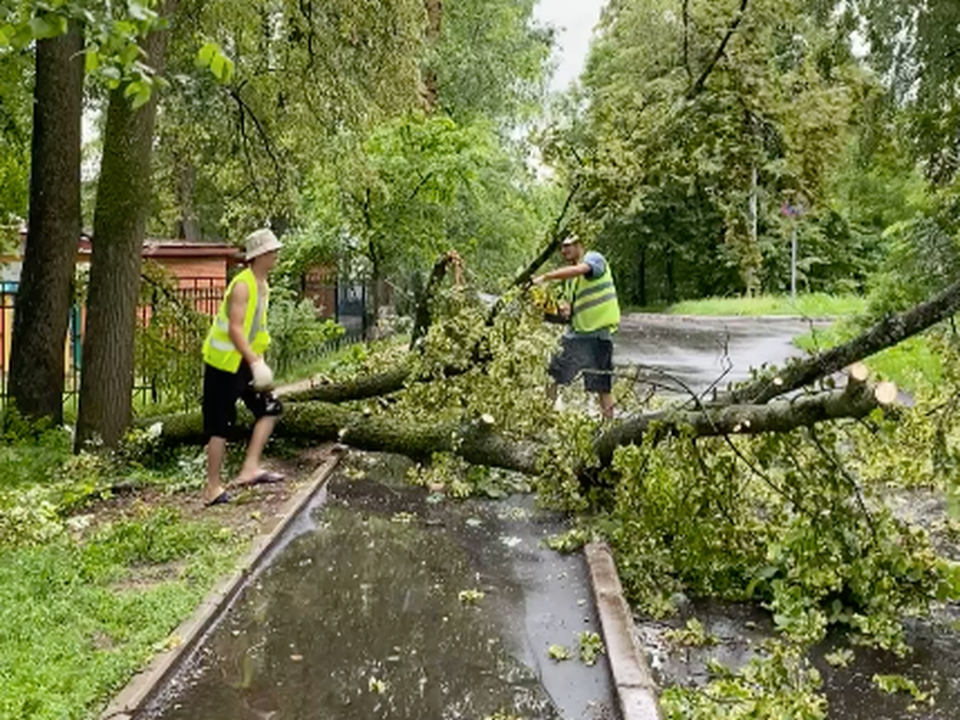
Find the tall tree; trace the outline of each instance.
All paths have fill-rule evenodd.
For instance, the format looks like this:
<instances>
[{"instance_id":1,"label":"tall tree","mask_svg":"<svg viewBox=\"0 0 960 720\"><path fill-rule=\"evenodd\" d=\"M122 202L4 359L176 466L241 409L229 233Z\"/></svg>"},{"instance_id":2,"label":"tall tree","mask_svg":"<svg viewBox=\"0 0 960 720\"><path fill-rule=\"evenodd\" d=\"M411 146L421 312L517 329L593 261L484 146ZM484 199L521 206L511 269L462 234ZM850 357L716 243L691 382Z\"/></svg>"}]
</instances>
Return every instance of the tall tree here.
<instances>
[{"instance_id":1,"label":"tall tree","mask_svg":"<svg viewBox=\"0 0 960 720\"><path fill-rule=\"evenodd\" d=\"M957 80L960 76L960 4L953 0L927 0L919 3L912 0L858 0L853 4L865 19L870 51L869 59L888 81L895 99L907 112L908 132L931 180L942 185L952 182L960 172L960 97L957 92Z\"/></svg>"},{"instance_id":2,"label":"tall tree","mask_svg":"<svg viewBox=\"0 0 960 720\"><path fill-rule=\"evenodd\" d=\"M0 45L0 224L27 217L29 189L29 176L31 145L31 121L32 117L35 57L33 52L26 48L20 49L4 48Z\"/></svg>"},{"instance_id":3,"label":"tall tree","mask_svg":"<svg viewBox=\"0 0 960 720\"><path fill-rule=\"evenodd\" d=\"M570 172L582 179L581 210L601 227L650 224L657 241L630 244L627 235L619 231L613 267L629 268L644 262L648 273L705 278L700 290L711 289L718 268L733 268L740 274L724 290L752 292L761 289L766 252L783 243L779 217L780 203L805 196L807 205L820 202L828 171L844 148L854 97L862 76L844 40L850 30L829 20L824 26L802 0L782 3L769 0L619 0L607 8L583 78L582 110L557 147L574 147L567 155ZM623 287L645 288L641 279L634 278ZM667 298L678 284L666 282L666 294L653 300Z\"/></svg>"},{"instance_id":4,"label":"tall tree","mask_svg":"<svg viewBox=\"0 0 960 720\"><path fill-rule=\"evenodd\" d=\"M513 128L526 122L542 111L552 42L552 31L536 25L533 19L534 0L463 0L442 5L442 23L438 13L436 22L429 25L435 33L427 44L425 64L434 87L434 101L438 109L450 115L461 125L481 120L492 121L505 128ZM442 4L434 0L427 0L427 8ZM428 12L428 18L434 18L433 12Z\"/></svg>"},{"instance_id":5,"label":"tall tree","mask_svg":"<svg viewBox=\"0 0 960 720\"><path fill-rule=\"evenodd\" d=\"M67 331L74 264L81 225L80 196L80 162L83 77L83 40L79 24L73 21L65 34L37 41L30 189L29 228L14 323L9 392L19 411L32 418L48 417L59 423L62 419L62 395L64 384L64 345Z\"/></svg>"},{"instance_id":6,"label":"tall tree","mask_svg":"<svg viewBox=\"0 0 960 720\"><path fill-rule=\"evenodd\" d=\"M151 160L158 95L155 91L146 96L142 83L128 79L110 92L96 205L86 328L83 346L84 365L82 378L76 439L78 447L96 437L111 447L120 440L131 419L134 360L133 353L142 246L151 193ZM168 36L166 30L156 29L145 38L142 45L146 60L155 75L162 74ZM176 0L167 0L161 16L171 18L176 7Z\"/></svg>"}]
</instances>

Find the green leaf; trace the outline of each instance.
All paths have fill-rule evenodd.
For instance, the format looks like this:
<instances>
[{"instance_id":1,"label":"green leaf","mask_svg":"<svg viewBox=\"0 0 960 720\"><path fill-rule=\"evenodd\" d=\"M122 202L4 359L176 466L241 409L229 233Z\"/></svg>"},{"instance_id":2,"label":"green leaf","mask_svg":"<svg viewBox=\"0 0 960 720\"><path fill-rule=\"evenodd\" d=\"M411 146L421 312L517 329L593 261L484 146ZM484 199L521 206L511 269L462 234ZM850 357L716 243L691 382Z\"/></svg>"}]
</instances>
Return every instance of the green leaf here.
<instances>
[{"instance_id":1,"label":"green leaf","mask_svg":"<svg viewBox=\"0 0 960 720\"><path fill-rule=\"evenodd\" d=\"M85 71L88 75L94 72L100 67L100 58L98 52L94 50L88 50L85 54Z\"/></svg>"},{"instance_id":2,"label":"green leaf","mask_svg":"<svg viewBox=\"0 0 960 720\"><path fill-rule=\"evenodd\" d=\"M128 11L131 17L139 21L144 21L152 19L155 15L151 10L137 2L130 2L128 5Z\"/></svg>"},{"instance_id":3,"label":"green leaf","mask_svg":"<svg viewBox=\"0 0 960 720\"><path fill-rule=\"evenodd\" d=\"M23 48L33 41L34 37L33 31L29 25L23 25L16 32L11 39L10 43L13 48L18 50Z\"/></svg>"},{"instance_id":4,"label":"green leaf","mask_svg":"<svg viewBox=\"0 0 960 720\"><path fill-rule=\"evenodd\" d=\"M136 110L146 104L151 99L151 86L147 83L141 83L141 87L134 98L132 105L132 108Z\"/></svg>"},{"instance_id":5,"label":"green leaf","mask_svg":"<svg viewBox=\"0 0 960 720\"><path fill-rule=\"evenodd\" d=\"M121 51L118 57L119 61L125 66L130 66L141 56L141 48L135 44L129 44Z\"/></svg>"},{"instance_id":6,"label":"green leaf","mask_svg":"<svg viewBox=\"0 0 960 720\"><path fill-rule=\"evenodd\" d=\"M214 43L208 42L201 47L197 54L195 62L198 67L208 67L215 56L219 54L218 46Z\"/></svg>"},{"instance_id":7,"label":"green leaf","mask_svg":"<svg viewBox=\"0 0 960 720\"><path fill-rule=\"evenodd\" d=\"M212 59L210 65L211 72L218 80L222 80L224 69L224 57L218 53Z\"/></svg>"},{"instance_id":8,"label":"green leaf","mask_svg":"<svg viewBox=\"0 0 960 720\"><path fill-rule=\"evenodd\" d=\"M107 86L111 89L115 89L119 85L122 75L119 69L112 65L101 66L99 71Z\"/></svg>"}]
</instances>

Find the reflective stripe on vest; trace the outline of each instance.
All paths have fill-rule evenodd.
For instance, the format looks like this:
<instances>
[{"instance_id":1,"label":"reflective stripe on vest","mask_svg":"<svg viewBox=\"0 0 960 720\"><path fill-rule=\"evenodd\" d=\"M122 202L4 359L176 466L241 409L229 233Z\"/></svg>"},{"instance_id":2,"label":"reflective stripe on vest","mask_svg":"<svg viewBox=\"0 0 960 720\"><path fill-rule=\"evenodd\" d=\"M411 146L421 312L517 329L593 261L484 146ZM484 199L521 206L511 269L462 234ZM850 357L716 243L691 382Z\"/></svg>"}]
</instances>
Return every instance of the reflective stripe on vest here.
<instances>
[{"instance_id":1,"label":"reflective stripe on vest","mask_svg":"<svg viewBox=\"0 0 960 720\"><path fill-rule=\"evenodd\" d=\"M615 330L620 321L620 311L615 286L608 264L599 278L589 279L584 276L579 276L572 281L571 316L571 324L575 332L585 333L605 329Z\"/></svg>"},{"instance_id":2,"label":"reflective stripe on vest","mask_svg":"<svg viewBox=\"0 0 960 720\"><path fill-rule=\"evenodd\" d=\"M269 334L266 329L267 298L260 295L257 281L251 270L247 269L237 275L228 287L219 310L210 327L203 348L203 356L206 363L219 369L229 372L236 372L242 361L242 355L235 347L229 335L229 303L235 285L242 282L248 286L249 296L243 326L245 335L254 353L261 355L265 352L270 342Z\"/></svg>"}]
</instances>

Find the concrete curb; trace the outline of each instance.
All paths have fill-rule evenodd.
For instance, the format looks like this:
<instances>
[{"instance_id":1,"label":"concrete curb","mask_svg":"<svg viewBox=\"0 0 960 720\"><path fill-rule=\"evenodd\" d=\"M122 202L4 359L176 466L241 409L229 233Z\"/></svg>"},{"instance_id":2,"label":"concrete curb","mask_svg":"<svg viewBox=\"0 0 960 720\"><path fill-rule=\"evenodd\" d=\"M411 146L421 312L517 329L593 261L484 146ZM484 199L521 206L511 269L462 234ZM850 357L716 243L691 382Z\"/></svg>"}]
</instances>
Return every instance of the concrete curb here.
<instances>
[{"instance_id":1,"label":"concrete curb","mask_svg":"<svg viewBox=\"0 0 960 720\"><path fill-rule=\"evenodd\" d=\"M584 549L597 609L601 622L606 650L620 707L622 720L662 720L657 695L657 688L645 659L635 637L632 614L624 596L611 551L605 543L588 543Z\"/></svg>"},{"instance_id":2,"label":"concrete curb","mask_svg":"<svg viewBox=\"0 0 960 720\"><path fill-rule=\"evenodd\" d=\"M218 583L204 599L191 616L169 635L176 646L155 656L114 698L100 716L100 720L133 720L146 704L172 675L181 660L192 652L226 606L233 601L246 582L258 567L261 559L274 548L292 522L322 488L337 465L342 454L337 447L333 447L330 456L314 470L306 484L283 507L278 524L268 533L258 537L232 574Z\"/></svg>"}]
</instances>

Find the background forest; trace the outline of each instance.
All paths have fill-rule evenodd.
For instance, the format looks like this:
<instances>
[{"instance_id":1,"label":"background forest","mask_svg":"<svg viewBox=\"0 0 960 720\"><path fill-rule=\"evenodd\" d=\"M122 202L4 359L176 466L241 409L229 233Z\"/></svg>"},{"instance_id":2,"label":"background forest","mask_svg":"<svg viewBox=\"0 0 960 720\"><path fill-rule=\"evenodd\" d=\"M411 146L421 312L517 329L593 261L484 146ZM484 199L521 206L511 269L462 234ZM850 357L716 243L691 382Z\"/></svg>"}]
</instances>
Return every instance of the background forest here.
<instances>
[{"instance_id":1,"label":"background forest","mask_svg":"<svg viewBox=\"0 0 960 720\"><path fill-rule=\"evenodd\" d=\"M916 9L902 0L789 0L651 0L609 3L602 16L581 82L559 97L547 98L552 33L532 22L533 1L475 0L443 4L393 0L368 7L343 4L180 2L171 14L165 72L156 81L158 99L148 236L239 240L249 228L267 222L296 240L285 262L291 278L320 260L341 262L413 293L440 250L457 249L484 289L497 290L537 245L564 197L557 184L577 187L575 220L611 258L626 302L647 305L705 296L781 292L789 287L790 234L799 233L799 287L808 291L864 292L881 287L897 296L923 294L941 279L955 254L953 207L957 193L957 8L944 0ZM0 215L9 223L27 216L34 45L14 21L3 26L0 72ZM104 130L106 94L125 70L105 61L110 42L93 43L88 29L85 116ZM98 141L86 146L83 227L92 227L96 196ZM9 17L35 18L24 26L40 37L42 10L13 4ZM114 34L122 18L86 11Z\"/></svg>"}]
</instances>

